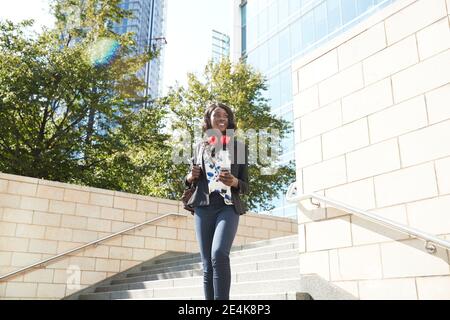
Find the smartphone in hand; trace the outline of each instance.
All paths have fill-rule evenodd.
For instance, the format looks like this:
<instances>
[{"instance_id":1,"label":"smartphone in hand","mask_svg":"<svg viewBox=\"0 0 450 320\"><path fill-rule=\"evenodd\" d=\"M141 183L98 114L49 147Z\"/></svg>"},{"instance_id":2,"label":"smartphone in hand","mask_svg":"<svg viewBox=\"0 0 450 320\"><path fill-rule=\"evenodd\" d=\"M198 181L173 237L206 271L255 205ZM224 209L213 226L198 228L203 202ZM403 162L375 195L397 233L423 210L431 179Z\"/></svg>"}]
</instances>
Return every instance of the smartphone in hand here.
<instances>
[{"instance_id":1,"label":"smartphone in hand","mask_svg":"<svg viewBox=\"0 0 450 320\"><path fill-rule=\"evenodd\" d=\"M230 168L225 167L221 167L220 169L220 173L226 173L224 174L229 173L230 173Z\"/></svg>"}]
</instances>

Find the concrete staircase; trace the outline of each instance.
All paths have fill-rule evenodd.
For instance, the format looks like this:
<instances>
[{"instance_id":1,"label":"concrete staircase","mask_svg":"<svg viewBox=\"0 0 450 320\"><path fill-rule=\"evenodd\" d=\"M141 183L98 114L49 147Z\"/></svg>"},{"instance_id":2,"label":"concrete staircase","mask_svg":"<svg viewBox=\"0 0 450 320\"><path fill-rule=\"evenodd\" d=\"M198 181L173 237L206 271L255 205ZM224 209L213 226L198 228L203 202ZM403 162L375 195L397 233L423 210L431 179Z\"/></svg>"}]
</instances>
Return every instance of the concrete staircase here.
<instances>
[{"instance_id":1,"label":"concrete staircase","mask_svg":"<svg viewBox=\"0 0 450 320\"><path fill-rule=\"evenodd\" d=\"M246 245L232 247L230 255L232 276L230 299L237 300L311 300L311 295L300 290L302 286L299 271L298 246L297 235L261 241ZM86 290L70 299L78 298L84 300L123 300L127 299L166 300L170 299L187 300L203 300L202 266L199 254L186 254L165 258L160 258L136 267Z\"/></svg>"}]
</instances>

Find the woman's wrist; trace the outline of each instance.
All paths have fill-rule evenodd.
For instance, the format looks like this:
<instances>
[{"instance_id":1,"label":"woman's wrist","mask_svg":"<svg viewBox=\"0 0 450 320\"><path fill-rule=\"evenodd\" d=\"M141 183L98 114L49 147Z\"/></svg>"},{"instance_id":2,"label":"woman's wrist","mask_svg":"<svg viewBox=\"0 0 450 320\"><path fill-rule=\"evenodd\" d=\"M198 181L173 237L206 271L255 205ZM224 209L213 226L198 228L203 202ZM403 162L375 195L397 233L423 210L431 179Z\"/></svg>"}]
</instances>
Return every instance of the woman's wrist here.
<instances>
[{"instance_id":1,"label":"woman's wrist","mask_svg":"<svg viewBox=\"0 0 450 320\"><path fill-rule=\"evenodd\" d=\"M233 187L237 189L239 186L239 181L235 176L232 184L232 188Z\"/></svg>"}]
</instances>

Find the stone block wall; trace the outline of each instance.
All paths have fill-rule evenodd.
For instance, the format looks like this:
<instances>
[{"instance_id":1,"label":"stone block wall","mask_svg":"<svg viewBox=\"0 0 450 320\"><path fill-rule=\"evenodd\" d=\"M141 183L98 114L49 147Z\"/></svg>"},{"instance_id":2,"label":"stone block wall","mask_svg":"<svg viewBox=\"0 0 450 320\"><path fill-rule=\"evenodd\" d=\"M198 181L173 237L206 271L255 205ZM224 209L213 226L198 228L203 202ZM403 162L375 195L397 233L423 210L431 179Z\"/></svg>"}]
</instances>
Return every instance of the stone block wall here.
<instances>
[{"instance_id":1,"label":"stone block wall","mask_svg":"<svg viewBox=\"0 0 450 320\"><path fill-rule=\"evenodd\" d=\"M192 215L183 209L181 202L88 187L74 185L0 173L0 276L130 227L168 213L180 213L184 216L170 216L146 226L139 230L135 230L75 253L65 258L52 262L48 266L21 274L0 283L0 299L59 299L139 264L169 252L198 252ZM256 241L295 234L298 226L294 220L249 213L241 217L238 231L234 245L241 245ZM76 282L80 286L73 286Z\"/></svg>"},{"instance_id":2,"label":"stone block wall","mask_svg":"<svg viewBox=\"0 0 450 320\"><path fill-rule=\"evenodd\" d=\"M297 177L298 185L303 193L315 192L450 240L450 33L449 24L450 0L398 0L359 25L294 63L293 74ZM301 253L300 262L302 274L315 273L362 299L450 299L450 252L441 248L432 256L424 250L424 242L333 208L315 209L305 203L299 209L298 219Z\"/></svg>"}]
</instances>

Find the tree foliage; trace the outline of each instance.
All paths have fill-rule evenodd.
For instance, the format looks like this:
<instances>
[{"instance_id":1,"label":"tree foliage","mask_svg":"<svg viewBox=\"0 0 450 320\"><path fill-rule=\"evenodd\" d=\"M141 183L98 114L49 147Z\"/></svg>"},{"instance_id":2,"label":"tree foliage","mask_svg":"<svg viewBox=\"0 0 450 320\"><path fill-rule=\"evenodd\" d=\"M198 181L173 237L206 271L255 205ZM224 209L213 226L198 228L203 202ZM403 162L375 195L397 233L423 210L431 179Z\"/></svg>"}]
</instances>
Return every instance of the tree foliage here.
<instances>
[{"instance_id":1,"label":"tree foliage","mask_svg":"<svg viewBox=\"0 0 450 320\"><path fill-rule=\"evenodd\" d=\"M146 84L136 73L157 54L149 49L141 53L132 33L119 35L112 32L111 23L131 14L119 7L120 0L59 0L54 5L56 28L32 35L26 29L33 24L30 20L16 25L7 21L0 24L0 171L22 175L126 191L139 190L143 179L140 174L145 173L146 167L139 162L139 156L134 147L139 139L151 135L151 139L140 144L141 148L151 149L160 148L166 137L157 131L165 113L162 109L153 108L149 97L142 95ZM98 45L105 38L119 47L114 56L102 63L95 63L93 56L107 56L112 48L104 48ZM143 120L149 123L142 127Z\"/></svg>"},{"instance_id":2,"label":"tree foliage","mask_svg":"<svg viewBox=\"0 0 450 320\"><path fill-rule=\"evenodd\" d=\"M174 163L172 155L174 145L170 129L186 129L192 137L201 124L205 107L212 101L220 101L234 108L238 127L244 129L278 129L283 137L290 133L291 128L288 123L270 113L269 101L262 95L267 88L265 79L245 63L234 64L227 60L217 64L210 62L201 77L189 73L187 87L175 85L164 98L154 100L143 94L146 84L138 75L140 70L159 53L148 48L141 50L132 33L120 35L113 32L112 24L132 15L119 7L121 0L55 0L53 6L56 23L55 27L35 34L29 32L32 20L17 24L7 21L0 21L0 171L8 173L172 199L179 199L184 191L183 178L187 173L188 165ZM255 163L250 166L250 194L246 200L251 210L256 208L271 209L270 201L294 179L293 163L279 167L275 175L260 174L265 164ZM111 48L100 45L105 40L118 46L111 56ZM99 63L102 57L109 57Z\"/></svg>"}]
</instances>

